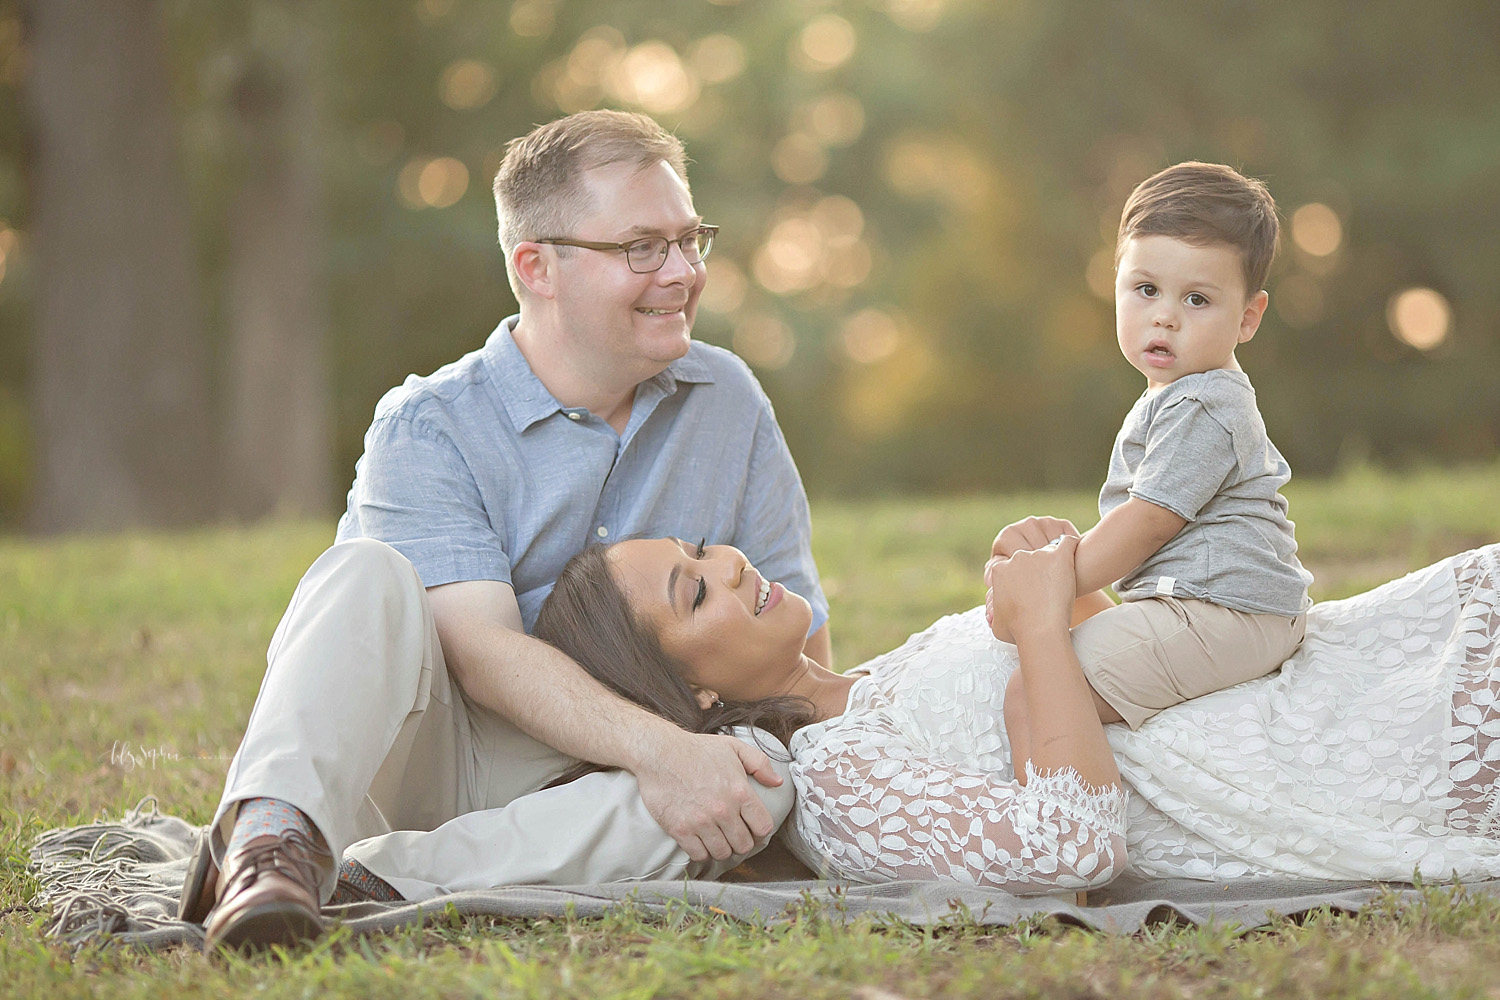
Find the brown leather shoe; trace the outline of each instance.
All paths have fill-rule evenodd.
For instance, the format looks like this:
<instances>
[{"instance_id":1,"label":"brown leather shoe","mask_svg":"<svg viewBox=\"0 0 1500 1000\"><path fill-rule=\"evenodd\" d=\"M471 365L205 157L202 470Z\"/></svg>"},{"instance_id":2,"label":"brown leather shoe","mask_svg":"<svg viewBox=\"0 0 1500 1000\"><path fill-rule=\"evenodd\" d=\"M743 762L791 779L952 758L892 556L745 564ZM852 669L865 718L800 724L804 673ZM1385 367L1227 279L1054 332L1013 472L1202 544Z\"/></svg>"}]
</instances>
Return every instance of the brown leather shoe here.
<instances>
[{"instance_id":1,"label":"brown leather shoe","mask_svg":"<svg viewBox=\"0 0 1500 1000\"><path fill-rule=\"evenodd\" d=\"M217 894L218 869L212 858L211 843L211 828L205 827L200 833L193 856L189 863L180 897L178 912L178 920L199 925L203 924L212 908Z\"/></svg>"},{"instance_id":2,"label":"brown leather shoe","mask_svg":"<svg viewBox=\"0 0 1500 1000\"><path fill-rule=\"evenodd\" d=\"M218 901L207 918L204 951L210 955L220 946L240 950L259 950L275 945L290 946L317 938L324 931L319 915L319 882L321 865L328 863L328 856L299 831L291 830L281 834L255 837L227 860L219 881Z\"/></svg>"}]
</instances>

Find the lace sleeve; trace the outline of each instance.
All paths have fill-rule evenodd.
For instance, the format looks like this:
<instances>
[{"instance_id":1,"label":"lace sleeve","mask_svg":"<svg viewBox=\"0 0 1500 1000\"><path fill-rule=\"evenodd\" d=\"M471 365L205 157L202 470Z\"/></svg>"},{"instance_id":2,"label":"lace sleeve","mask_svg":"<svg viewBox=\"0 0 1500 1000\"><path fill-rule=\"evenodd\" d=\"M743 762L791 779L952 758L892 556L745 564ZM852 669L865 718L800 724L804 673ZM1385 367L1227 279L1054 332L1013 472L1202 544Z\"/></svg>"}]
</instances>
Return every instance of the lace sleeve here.
<instances>
[{"instance_id":1,"label":"lace sleeve","mask_svg":"<svg viewBox=\"0 0 1500 1000\"><path fill-rule=\"evenodd\" d=\"M1039 774L1029 768L1026 785L976 769L932 761L897 730L865 726L826 732L812 746L797 747L793 770L799 796L787 834L792 848L809 865L831 877L863 882L881 882L899 879L943 879L1025 894L1103 885L1123 870L1125 859L1125 792L1119 787L1089 788L1072 769Z\"/></svg>"}]
</instances>

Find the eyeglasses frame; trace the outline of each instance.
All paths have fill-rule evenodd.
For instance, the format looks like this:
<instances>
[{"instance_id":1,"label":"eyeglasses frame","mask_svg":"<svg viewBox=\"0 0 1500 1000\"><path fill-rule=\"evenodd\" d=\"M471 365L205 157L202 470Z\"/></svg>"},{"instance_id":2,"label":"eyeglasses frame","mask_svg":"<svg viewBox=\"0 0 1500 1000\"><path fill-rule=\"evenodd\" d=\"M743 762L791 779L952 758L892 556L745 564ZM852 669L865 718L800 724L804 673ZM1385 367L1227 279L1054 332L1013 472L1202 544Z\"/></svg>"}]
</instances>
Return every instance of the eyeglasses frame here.
<instances>
[{"instance_id":1,"label":"eyeglasses frame","mask_svg":"<svg viewBox=\"0 0 1500 1000\"><path fill-rule=\"evenodd\" d=\"M665 264L673 244L683 251L682 242L690 236L707 234L710 252L714 241L720 229L718 225L701 225L675 239L667 239L665 252L661 254L656 266L644 271L638 270L630 263L629 248L638 244L663 237L643 237L631 241L618 243L587 241L563 238L545 238L528 241L534 243L575 247L604 252L622 252L626 254L627 265L633 273L647 274L659 271ZM701 252L697 261L690 263L693 265L705 261L709 252Z\"/></svg>"}]
</instances>

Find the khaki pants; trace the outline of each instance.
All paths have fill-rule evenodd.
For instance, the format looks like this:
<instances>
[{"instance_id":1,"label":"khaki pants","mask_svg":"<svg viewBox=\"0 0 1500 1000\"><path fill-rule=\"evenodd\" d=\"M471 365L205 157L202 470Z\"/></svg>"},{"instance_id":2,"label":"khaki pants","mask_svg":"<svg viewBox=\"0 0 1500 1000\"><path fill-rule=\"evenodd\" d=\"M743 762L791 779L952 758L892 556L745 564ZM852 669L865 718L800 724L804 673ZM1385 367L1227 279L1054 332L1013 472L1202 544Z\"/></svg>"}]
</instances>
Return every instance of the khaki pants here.
<instances>
[{"instance_id":1,"label":"khaki pants","mask_svg":"<svg viewBox=\"0 0 1500 1000\"><path fill-rule=\"evenodd\" d=\"M1259 677L1279 667L1301 643L1305 632L1305 615L1283 616L1244 613L1200 600L1154 597L1124 603L1087 619L1072 630L1074 648L1086 677L1097 693L1135 730L1154 713L1174 704Z\"/></svg>"},{"instance_id":2,"label":"khaki pants","mask_svg":"<svg viewBox=\"0 0 1500 1000\"><path fill-rule=\"evenodd\" d=\"M213 855L220 866L239 801L254 797L280 798L308 814L336 858L351 855L412 901L456 891L513 884L581 884L653 878L715 878L745 858L694 863L645 811L634 776L624 772L594 773L562 787L536 791L571 765L573 760L536 741L502 718L466 698L445 667L425 589L411 564L391 547L373 540L354 540L330 547L304 575L270 644L266 674L214 819ZM794 802L789 767L772 755L784 785L771 789L747 778L779 825ZM332 872L321 887L326 901L337 882ZM754 741L749 729L735 734ZM776 741L758 733L767 747Z\"/></svg>"}]
</instances>

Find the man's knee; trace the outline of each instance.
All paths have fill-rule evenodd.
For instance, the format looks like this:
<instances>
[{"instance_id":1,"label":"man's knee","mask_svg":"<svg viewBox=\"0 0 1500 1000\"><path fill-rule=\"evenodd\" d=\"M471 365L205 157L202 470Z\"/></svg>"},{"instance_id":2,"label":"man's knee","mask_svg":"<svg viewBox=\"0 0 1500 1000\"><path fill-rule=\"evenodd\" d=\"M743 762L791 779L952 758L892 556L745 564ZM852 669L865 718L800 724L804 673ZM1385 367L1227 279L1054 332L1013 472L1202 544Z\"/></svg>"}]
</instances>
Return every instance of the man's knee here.
<instances>
[{"instance_id":1,"label":"man's knee","mask_svg":"<svg viewBox=\"0 0 1500 1000\"><path fill-rule=\"evenodd\" d=\"M379 540L368 538L355 538L336 543L322 553L309 570L309 577L340 580L383 591L405 592L423 590L420 578L411 562L393 547Z\"/></svg>"}]
</instances>

